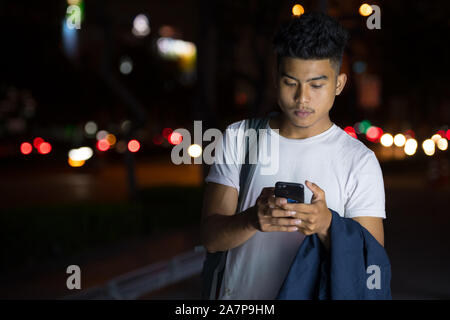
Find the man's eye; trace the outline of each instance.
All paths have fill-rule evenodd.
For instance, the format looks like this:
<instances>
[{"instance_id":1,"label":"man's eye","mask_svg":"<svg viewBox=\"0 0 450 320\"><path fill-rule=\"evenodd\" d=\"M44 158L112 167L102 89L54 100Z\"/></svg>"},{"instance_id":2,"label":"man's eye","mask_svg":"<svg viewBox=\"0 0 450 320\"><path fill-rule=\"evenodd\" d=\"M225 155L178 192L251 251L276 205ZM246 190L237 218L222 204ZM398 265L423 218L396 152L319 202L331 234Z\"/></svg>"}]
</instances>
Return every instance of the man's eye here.
<instances>
[{"instance_id":1,"label":"man's eye","mask_svg":"<svg viewBox=\"0 0 450 320\"><path fill-rule=\"evenodd\" d=\"M297 84L295 83L285 82L286 85L290 86L294 86Z\"/></svg>"},{"instance_id":2,"label":"man's eye","mask_svg":"<svg viewBox=\"0 0 450 320\"><path fill-rule=\"evenodd\" d=\"M310 85L314 88L317 89L322 87L324 85Z\"/></svg>"}]
</instances>

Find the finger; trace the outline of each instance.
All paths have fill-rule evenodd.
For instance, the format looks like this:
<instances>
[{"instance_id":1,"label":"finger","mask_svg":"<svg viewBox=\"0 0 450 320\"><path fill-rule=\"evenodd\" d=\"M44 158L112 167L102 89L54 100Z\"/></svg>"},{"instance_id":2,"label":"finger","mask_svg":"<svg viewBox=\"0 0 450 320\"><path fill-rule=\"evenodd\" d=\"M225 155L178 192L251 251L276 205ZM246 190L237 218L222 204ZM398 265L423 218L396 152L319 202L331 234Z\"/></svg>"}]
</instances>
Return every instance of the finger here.
<instances>
[{"instance_id":1,"label":"finger","mask_svg":"<svg viewBox=\"0 0 450 320\"><path fill-rule=\"evenodd\" d=\"M287 199L285 198L280 197L276 197L275 200L275 205L281 207L283 206L281 205L287 204Z\"/></svg>"},{"instance_id":2,"label":"finger","mask_svg":"<svg viewBox=\"0 0 450 320\"><path fill-rule=\"evenodd\" d=\"M314 205L310 204L298 203L285 203L287 204L282 204L281 206L284 210L300 212L307 213L313 213L314 211Z\"/></svg>"},{"instance_id":3,"label":"finger","mask_svg":"<svg viewBox=\"0 0 450 320\"><path fill-rule=\"evenodd\" d=\"M261 195L272 195L274 193L274 189L276 188L272 187L264 187L261 192Z\"/></svg>"},{"instance_id":4,"label":"finger","mask_svg":"<svg viewBox=\"0 0 450 320\"><path fill-rule=\"evenodd\" d=\"M271 221L271 225L280 226L297 226L302 224L302 222L300 219L284 218L272 218Z\"/></svg>"},{"instance_id":5,"label":"finger","mask_svg":"<svg viewBox=\"0 0 450 320\"><path fill-rule=\"evenodd\" d=\"M299 219L306 223L310 223L311 215L309 214L301 213L297 212L291 217L294 219Z\"/></svg>"},{"instance_id":6,"label":"finger","mask_svg":"<svg viewBox=\"0 0 450 320\"><path fill-rule=\"evenodd\" d=\"M294 226L280 226L268 225L266 229L267 232L295 232L299 230L298 227Z\"/></svg>"},{"instance_id":7,"label":"finger","mask_svg":"<svg viewBox=\"0 0 450 320\"><path fill-rule=\"evenodd\" d=\"M281 205L288 202L287 201L285 198L277 197L273 196L275 197L272 197L268 198L268 203L271 208L280 207L281 209Z\"/></svg>"},{"instance_id":8,"label":"finger","mask_svg":"<svg viewBox=\"0 0 450 320\"><path fill-rule=\"evenodd\" d=\"M323 199L324 197L324 192L319 186L312 182L305 180L305 183L307 187L311 190L313 194L313 198L317 199L315 200Z\"/></svg>"},{"instance_id":9,"label":"finger","mask_svg":"<svg viewBox=\"0 0 450 320\"><path fill-rule=\"evenodd\" d=\"M298 213L294 212L296 211L289 211L281 209L274 208L276 209L270 209L271 213L271 216L274 217L291 217Z\"/></svg>"}]
</instances>

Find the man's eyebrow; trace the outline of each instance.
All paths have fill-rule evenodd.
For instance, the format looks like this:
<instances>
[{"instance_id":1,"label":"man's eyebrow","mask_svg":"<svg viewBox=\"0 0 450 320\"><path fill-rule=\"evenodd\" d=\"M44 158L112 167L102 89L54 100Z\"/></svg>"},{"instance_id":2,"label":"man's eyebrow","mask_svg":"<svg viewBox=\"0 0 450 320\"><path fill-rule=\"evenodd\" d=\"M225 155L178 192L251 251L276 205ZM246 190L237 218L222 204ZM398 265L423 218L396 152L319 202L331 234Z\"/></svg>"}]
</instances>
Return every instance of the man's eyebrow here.
<instances>
[{"instance_id":1,"label":"man's eyebrow","mask_svg":"<svg viewBox=\"0 0 450 320\"><path fill-rule=\"evenodd\" d=\"M320 76L308 79L305 81L307 82L321 80L326 80L329 78L325 75L322 75ZM297 81L300 82L300 80L298 80L298 79L283 72L282 71L281 75L292 79Z\"/></svg>"}]
</instances>

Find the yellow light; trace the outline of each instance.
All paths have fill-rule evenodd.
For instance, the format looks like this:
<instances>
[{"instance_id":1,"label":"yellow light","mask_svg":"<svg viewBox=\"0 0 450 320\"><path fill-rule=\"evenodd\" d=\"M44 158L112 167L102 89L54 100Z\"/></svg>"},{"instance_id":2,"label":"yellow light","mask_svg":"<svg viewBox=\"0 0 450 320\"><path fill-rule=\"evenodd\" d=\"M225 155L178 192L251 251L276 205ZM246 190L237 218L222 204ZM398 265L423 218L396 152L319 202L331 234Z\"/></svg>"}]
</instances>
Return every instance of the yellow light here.
<instances>
[{"instance_id":1,"label":"yellow light","mask_svg":"<svg viewBox=\"0 0 450 320\"><path fill-rule=\"evenodd\" d=\"M192 144L188 149L188 153L191 157L196 158L200 156L202 152L202 148L198 145L196 144Z\"/></svg>"},{"instance_id":2,"label":"yellow light","mask_svg":"<svg viewBox=\"0 0 450 320\"><path fill-rule=\"evenodd\" d=\"M404 146L406 141L406 137L402 134L396 134L394 138L394 144L398 147L402 147Z\"/></svg>"},{"instance_id":3,"label":"yellow light","mask_svg":"<svg viewBox=\"0 0 450 320\"><path fill-rule=\"evenodd\" d=\"M68 5L78 5L80 4L80 0L67 0Z\"/></svg>"},{"instance_id":4,"label":"yellow light","mask_svg":"<svg viewBox=\"0 0 450 320\"><path fill-rule=\"evenodd\" d=\"M437 143L438 140L442 138L441 135L437 134L436 134L432 136L431 139L434 143Z\"/></svg>"},{"instance_id":5,"label":"yellow light","mask_svg":"<svg viewBox=\"0 0 450 320\"><path fill-rule=\"evenodd\" d=\"M383 146L388 147L392 146L394 139L392 135L388 133L384 133L386 134L383 134L380 140L380 142Z\"/></svg>"},{"instance_id":6,"label":"yellow light","mask_svg":"<svg viewBox=\"0 0 450 320\"><path fill-rule=\"evenodd\" d=\"M372 14L373 10L372 7L368 4L365 3L360 6L359 11L360 15L364 16L368 16Z\"/></svg>"},{"instance_id":7,"label":"yellow light","mask_svg":"<svg viewBox=\"0 0 450 320\"><path fill-rule=\"evenodd\" d=\"M73 160L70 158L68 158L68 162L71 167L80 167L84 165L85 163L85 161L83 160L79 161Z\"/></svg>"},{"instance_id":8,"label":"yellow light","mask_svg":"<svg viewBox=\"0 0 450 320\"><path fill-rule=\"evenodd\" d=\"M438 140L437 145L439 149L443 151L447 150L448 146L448 142L446 138L442 138Z\"/></svg>"},{"instance_id":9,"label":"yellow light","mask_svg":"<svg viewBox=\"0 0 450 320\"><path fill-rule=\"evenodd\" d=\"M107 134L105 138L109 143L111 147L112 146L115 145L117 140L114 134Z\"/></svg>"},{"instance_id":10,"label":"yellow light","mask_svg":"<svg viewBox=\"0 0 450 320\"><path fill-rule=\"evenodd\" d=\"M417 147L418 145L416 140L412 138L406 141L404 148L404 152L408 155L413 155L416 153Z\"/></svg>"},{"instance_id":11,"label":"yellow light","mask_svg":"<svg viewBox=\"0 0 450 320\"><path fill-rule=\"evenodd\" d=\"M298 4L297 4L292 7L292 11L293 15L298 16L302 15L303 13L304 15L304 9L302 5Z\"/></svg>"},{"instance_id":12,"label":"yellow light","mask_svg":"<svg viewBox=\"0 0 450 320\"><path fill-rule=\"evenodd\" d=\"M429 139L427 139L422 143L422 147L426 155L431 156L435 153L435 144L433 140Z\"/></svg>"}]
</instances>

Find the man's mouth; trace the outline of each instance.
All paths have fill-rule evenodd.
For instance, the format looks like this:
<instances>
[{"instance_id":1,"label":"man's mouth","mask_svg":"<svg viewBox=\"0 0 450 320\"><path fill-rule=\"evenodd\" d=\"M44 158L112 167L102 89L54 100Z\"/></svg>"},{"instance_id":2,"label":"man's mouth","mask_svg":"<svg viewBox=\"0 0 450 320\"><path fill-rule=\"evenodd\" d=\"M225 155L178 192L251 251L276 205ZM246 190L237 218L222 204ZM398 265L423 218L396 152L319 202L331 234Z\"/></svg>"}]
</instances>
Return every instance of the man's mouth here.
<instances>
[{"instance_id":1,"label":"man's mouth","mask_svg":"<svg viewBox=\"0 0 450 320\"><path fill-rule=\"evenodd\" d=\"M311 111L303 110L295 110L294 113L297 117L301 118L305 118L309 116L309 115L313 113Z\"/></svg>"}]
</instances>

